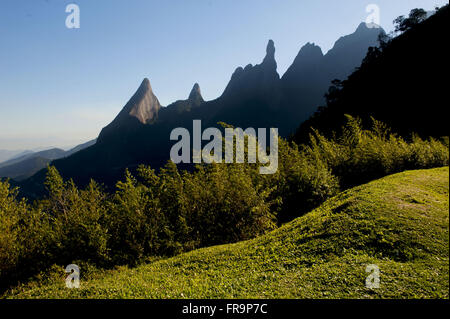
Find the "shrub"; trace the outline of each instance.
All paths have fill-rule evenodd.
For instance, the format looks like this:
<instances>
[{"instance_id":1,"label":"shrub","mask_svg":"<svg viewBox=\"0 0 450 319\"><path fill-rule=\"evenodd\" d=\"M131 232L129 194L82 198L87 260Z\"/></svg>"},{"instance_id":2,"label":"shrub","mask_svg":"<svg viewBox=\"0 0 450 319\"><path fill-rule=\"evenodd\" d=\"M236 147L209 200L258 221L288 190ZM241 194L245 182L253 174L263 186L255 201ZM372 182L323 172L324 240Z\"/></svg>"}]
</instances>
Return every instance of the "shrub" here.
<instances>
[{"instance_id":1,"label":"shrub","mask_svg":"<svg viewBox=\"0 0 450 319\"><path fill-rule=\"evenodd\" d=\"M54 167L49 167L45 184L49 195L33 205L17 198L18 190L10 187L8 182L0 182L0 286L5 287L12 282L28 277L56 264L65 265L78 261L102 267L123 264L134 265L148 257L167 256L202 247L250 239L273 229L279 224L289 221L316 207L340 190L407 169L421 169L449 165L448 137L440 141L433 139L424 140L416 136L406 140L395 135L382 123L373 119L371 129L363 129L360 119L347 116L347 123L340 134L327 139L317 131L311 134L309 144L298 146L279 138L278 171L272 175L259 175L259 164L221 164L199 165L192 171L179 172L176 165L170 161L157 175L151 167L139 166L136 178L127 170L124 180L117 182L115 194L105 194L99 185L93 181L84 189L78 189L72 180L65 181Z\"/></svg>"},{"instance_id":2,"label":"shrub","mask_svg":"<svg viewBox=\"0 0 450 319\"><path fill-rule=\"evenodd\" d=\"M0 279L11 270L17 263L21 252L21 248L19 245L19 238L20 234L19 227L20 216L25 215L26 207L23 201L19 203L16 201L17 189L10 189L9 182L0 182Z\"/></svg>"},{"instance_id":3,"label":"shrub","mask_svg":"<svg viewBox=\"0 0 450 319\"><path fill-rule=\"evenodd\" d=\"M276 219L270 209L270 205L266 200L271 191L254 181L251 176L251 168L243 164L236 165L220 164L213 164L205 166L199 166L195 172L191 174L187 173L183 176L185 189L184 199L188 224L191 228L191 237L200 247L233 242L250 239L274 228Z\"/></svg>"},{"instance_id":4,"label":"shrub","mask_svg":"<svg viewBox=\"0 0 450 319\"><path fill-rule=\"evenodd\" d=\"M276 189L271 197L275 204L272 208L277 212L278 223L283 223L298 217L316 207L329 198L335 195L339 190L339 184L337 178L332 175L327 163L319 155L302 150L300 151L297 145L280 139L279 144L279 161L277 173L267 177L270 187Z\"/></svg>"},{"instance_id":5,"label":"shrub","mask_svg":"<svg viewBox=\"0 0 450 319\"><path fill-rule=\"evenodd\" d=\"M110 235L110 239L108 244L111 250L113 264L135 264L147 255L159 255L167 253L172 243L168 219L162 211L159 202L158 194L154 192L154 189L138 183L136 179L126 170L125 181L117 182L117 190L109 206L108 222L107 223ZM156 183L158 179L151 170L145 170L141 167L141 172L148 173L147 178L154 178Z\"/></svg>"},{"instance_id":6,"label":"shrub","mask_svg":"<svg viewBox=\"0 0 450 319\"><path fill-rule=\"evenodd\" d=\"M47 217L41 210L30 207L24 199L17 200L18 189L10 187L9 182L0 182L0 288L14 281L28 276L48 266L48 256L49 258L48 246L51 228Z\"/></svg>"},{"instance_id":7,"label":"shrub","mask_svg":"<svg viewBox=\"0 0 450 319\"><path fill-rule=\"evenodd\" d=\"M54 167L49 167L45 184L48 191L48 198L41 202L41 209L51 218L52 228L52 246L51 248L54 262L65 265L77 259L83 259L87 261L104 265L107 261L108 255L107 241L109 235L104 221L106 214L106 196L95 182L92 180L85 190L79 190L75 185L72 180L65 182Z\"/></svg>"},{"instance_id":8,"label":"shrub","mask_svg":"<svg viewBox=\"0 0 450 319\"><path fill-rule=\"evenodd\" d=\"M310 137L310 143L305 149L305 153L315 157L328 164L333 174L338 177L342 188L347 188L408 169L420 169L447 166L449 159L448 146L434 139L423 140L414 135L409 142L391 133L389 129L382 123L372 119L372 127L369 131L363 129L360 119L347 115L347 125L343 128L341 136L328 139L316 131Z\"/></svg>"}]
</instances>

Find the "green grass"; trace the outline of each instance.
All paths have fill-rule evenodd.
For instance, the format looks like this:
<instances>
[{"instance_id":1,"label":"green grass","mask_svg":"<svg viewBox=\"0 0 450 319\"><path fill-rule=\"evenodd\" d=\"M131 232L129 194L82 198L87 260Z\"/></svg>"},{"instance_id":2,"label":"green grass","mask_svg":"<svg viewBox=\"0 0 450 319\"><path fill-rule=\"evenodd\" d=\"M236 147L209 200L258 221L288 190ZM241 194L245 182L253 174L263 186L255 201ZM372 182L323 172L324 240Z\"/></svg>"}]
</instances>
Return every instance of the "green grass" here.
<instances>
[{"instance_id":1,"label":"green grass","mask_svg":"<svg viewBox=\"0 0 450 319\"><path fill-rule=\"evenodd\" d=\"M7 298L449 298L449 168L410 171L394 175L348 190L329 200L317 209L270 233L249 241L197 250L168 259L156 261L131 269L124 267L109 271L88 271L82 267L81 289L66 289L64 281L65 274L62 267L54 267L52 271L41 278L12 289L3 296ZM367 264L377 264L381 271L381 288L372 290L365 287L366 269Z\"/></svg>"}]
</instances>

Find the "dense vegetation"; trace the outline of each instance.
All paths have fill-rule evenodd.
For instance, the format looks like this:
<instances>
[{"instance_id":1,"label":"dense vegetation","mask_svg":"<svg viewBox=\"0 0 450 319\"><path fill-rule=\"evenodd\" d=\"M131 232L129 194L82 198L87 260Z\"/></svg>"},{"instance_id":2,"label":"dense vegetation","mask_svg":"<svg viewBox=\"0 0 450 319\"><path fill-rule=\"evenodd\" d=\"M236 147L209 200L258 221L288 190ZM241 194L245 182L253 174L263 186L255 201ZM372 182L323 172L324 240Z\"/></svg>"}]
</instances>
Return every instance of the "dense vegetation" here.
<instances>
[{"instance_id":1,"label":"dense vegetation","mask_svg":"<svg viewBox=\"0 0 450 319\"><path fill-rule=\"evenodd\" d=\"M364 123L369 123L371 116L385 123L397 133L408 139L413 131L423 137L433 136L439 137L448 135L448 125L446 120L445 111L448 99L446 82L441 80L447 77L449 66L446 54L446 44L443 39L448 38L450 7L446 5L438 10L435 14L425 20L426 12L420 9L413 9L408 17L400 17L395 20L398 31L403 33L395 37L380 37L380 47L370 48L368 53L361 66L346 79L340 79L334 82L328 93L326 106L322 107L309 119L300 125L294 139L298 144L307 142L312 128L318 129L326 136L331 136L333 131L338 131L345 121L345 114L349 114L355 117L360 117Z\"/></svg>"},{"instance_id":2,"label":"dense vegetation","mask_svg":"<svg viewBox=\"0 0 450 319\"><path fill-rule=\"evenodd\" d=\"M279 139L279 165L277 173L272 175L260 175L256 164L218 164L198 166L195 171L180 171L171 161L157 173L149 167L140 166L135 177L128 171L123 180L117 183L115 194L107 194L94 180L84 189L80 189L70 180L65 182L54 167L48 167L46 183L47 198L31 204L17 197L17 189L11 188L8 182L0 182L0 281L3 288L48 268L53 264L87 263L106 268L116 265L134 265L148 258L174 255L202 247L248 240L276 228L281 224L302 215L348 187L403 170L448 166L449 155L448 144L434 139L424 140L417 137L408 142L393 134L381 123L374 120L370 129L363 129L360 120L349 116L341 135L327 139L318 132L311 135L309 144L299 146Z\"/></svg>"},{"instance_id":3,"label":"dense vegetation","mask_svg":"<svg viewBox=\"0 0 450 319\"><path fill-rule=\"evenodd\" d=\"M66 289L64 283L64 267L57 266L39 276L37 280L15 288L3 297L16 298L449 298L449 171L447 167L429 170L410 171L390 176L344 192L329 200L318 208L270 233L249 241L201 249L168 259L150 262L132 269L126 267L105 271L81 264L81 289ZM381 272L379 289L369 289L365 287L366 269L367 264L376 264Z\"/></svg>"}]
</instances>

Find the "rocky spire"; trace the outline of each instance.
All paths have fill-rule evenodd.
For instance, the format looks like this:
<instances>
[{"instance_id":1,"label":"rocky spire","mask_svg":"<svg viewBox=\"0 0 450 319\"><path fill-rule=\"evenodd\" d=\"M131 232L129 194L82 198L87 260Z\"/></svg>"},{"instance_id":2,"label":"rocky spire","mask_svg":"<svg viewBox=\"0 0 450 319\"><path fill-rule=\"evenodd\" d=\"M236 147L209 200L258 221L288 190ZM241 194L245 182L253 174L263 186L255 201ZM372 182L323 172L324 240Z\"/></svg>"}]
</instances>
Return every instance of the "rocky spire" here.
<instances>
[{"instance_id":1,"label":"rocky spire","mask_svg":"<svg viewBox=\"0 0 450 319\"><path fill-rule=\"evenodd\" d=\"M145 78L136 92L124 108L120 115L128 115L134 117L144 124L150 122L156 118L161 106L157 98L153 93L150 83L149 79Z\"/></svg>"},{"instance_id":2,"label":"rocky spire","mask_svg":"<svg viewBox=\"0 0 450 319\"><path fill-rule=\"evenodd\" d=\"M274 42L273 40L269 40L266 50L266 55L262 63L262 65L272 68L276 69L277 68L277 64L275 58L275 47Z\"/></svg>"},{"instance_id":3,"label":"rocky spire","mask_svg":"<svg viewBox=\"0 0 450 319\"><path fill-rule=\"evenodd\" d=\"M201 90L199 84L197 83L195 83L189 95L188 101L192 102L193 104L193 106L197 106L205 102L201 94Z\"/></svg>"},{"instance_id":4,"label":"rocky spire","mask_svg":"<svg viewBox=\"0 0 450 319\"><path fill-rule=\"evenodd\" d=\"M203 101L202 94L201 96L201 91L200 87L198 83L195 83L191 91L188 99L190 100L194 100L195 101L199 100Z\"/></svg>"},{"instance_id":5,"label":"rocky spire","mask_svg":"<svg viewBox=\"0 0 450 319\"><path fill-rule=\"evenodd\" d=\"M156 121L161 107L160 103L157 98L153 93L149 79L145 78L142 82L138 89L121 111L111 123L103 129L99 136L98 141L102 142L106 136L114 133L119 134L125 130L126 131L135 128L139 123L146 124Z\"/></svg>"},{"instance_id":6,"label":"rocky spire","mask_svg":"<svg viewBox=\"0 0 450 319\"><path fill-rule=\"evenodd\" d=\"M261 64L255 65L249 64L244 68L238 67L233 74L222 96L229 96L239 92L245 91L245 94L250 94L247 92L255 92L260 91L257 94L270 88L276 87L279 80L279 76L277 72L277 64L275 58L275 46L273 40L269 40L266 49L266 55Z\"/></svg>"}]
</instances>

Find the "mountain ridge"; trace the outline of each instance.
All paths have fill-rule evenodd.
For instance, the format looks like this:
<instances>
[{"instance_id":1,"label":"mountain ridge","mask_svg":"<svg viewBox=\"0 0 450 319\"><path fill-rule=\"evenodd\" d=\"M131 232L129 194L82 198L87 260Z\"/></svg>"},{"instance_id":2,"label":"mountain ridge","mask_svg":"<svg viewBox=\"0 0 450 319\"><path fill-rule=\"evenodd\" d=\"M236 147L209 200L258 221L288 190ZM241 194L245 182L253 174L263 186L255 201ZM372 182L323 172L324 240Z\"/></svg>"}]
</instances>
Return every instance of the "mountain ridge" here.
<instances>
[{"instance_id":1,"label":"mountain ridge","mask_svg":"<svg viewBox=\"0 0 450 319\"><path fill-rule=\"evenodd\" d=\"M295 135L294 140L298 143L304 143L309 140L312 127L327 136L332 136L333 132L338 132L346 119L345 114L360 118L366 125L370 125L372 117L384 123L391 128L394 132L410 139L412 132L424 138L441 138L448 135L446 116L443 115L443 107L448 99L445 79L449 69L448 61L446 58L447 46L442 40L448 32L448 22L450 11L448 5L439 10L421 23L415 25L408 30L383 44L382 48L373 50L366 57L361 66L346 79L332 88L327 99L322 108L300 126Z\"/></svg>"},{"instance_id":2,"label":"mountain ridge","mask_svg":"<svg viewBox=\"0 0 450 319\"><path fill-rule=\"evenodd\" d=\"M193 119L201 119L203 127L219 127L217 123L224 122L242 128L278 127L280 136L286 137L293 133L300 123L307 118L314 108L320 104L333 79L328 75L321 77L315 83L319 86L306 92L308 96L304 98L305 90L297 89L303 82L310 86L311 79L300 76L300 82L290 87L277 71L276 52L274 41L270 39L266 46L265 55L260 64L236 68L222 94L214 100L204 101L201 95L199 86L194 84L187 100L177 101L166 107L161 106L155 94L152 90L148 78L144 79L136 92L112 122L101 130L97 143L90 148L64 159L57 160L52 163L60 172L64 178L72 178L83 186L92 178L108 185L113 185L123 174L125 168L133 169L140 164L150 165L156 169L164 165L168 158L171 144L169 138L171 130L176 127L191 128ZM353 61L352 66L348 66L344 73L351 73L361 62L370 44L376 43L378 37L370 32L362 45L355 47L361 59ZM23 189L41 184L45 176L44 170L25 182ZM324 72L319 67L318 72Z\"/></svg>"},{"instance_id":3,"label":"mountain ridge","mask_svg":"<svg viewBox=\"0 0 450 319\"><path fill-rule=\"evenodd\" d=\"M0 163L0 178L11 178L17 181L21 181L30 177L42 169L43 169L54 160L70 156L75 153L91 146L95 144L96 140L95 139L79 145L78 145L67 151L65 151L59 148L54 148L38 152L34 152L24 153L24 155L14 157L4 162Z\"/></svg>"}]
</instances>

